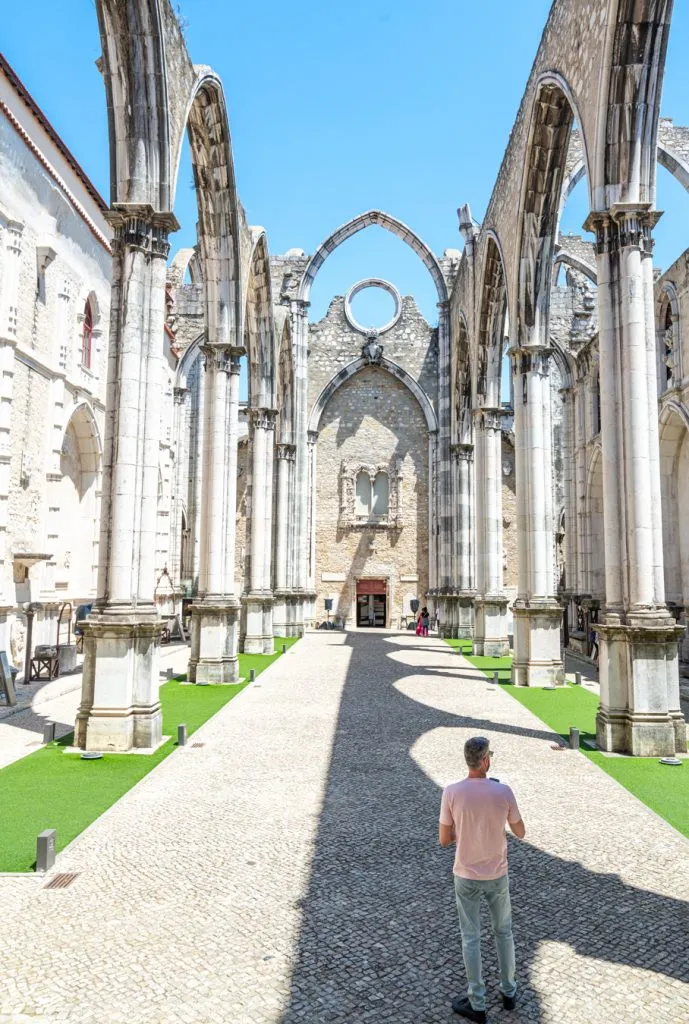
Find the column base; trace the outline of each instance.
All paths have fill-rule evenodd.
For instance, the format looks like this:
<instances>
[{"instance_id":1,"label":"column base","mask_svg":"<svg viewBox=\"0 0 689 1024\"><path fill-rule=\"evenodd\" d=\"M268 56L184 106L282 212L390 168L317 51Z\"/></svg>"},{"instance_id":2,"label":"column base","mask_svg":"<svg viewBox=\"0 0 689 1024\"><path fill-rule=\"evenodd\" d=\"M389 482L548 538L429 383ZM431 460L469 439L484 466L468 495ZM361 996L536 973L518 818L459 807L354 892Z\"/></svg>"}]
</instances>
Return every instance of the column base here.
<instances>
[{"instance_id":1,"label":"column base","mask_svg":"<svg viewBox=\"0 0 689 1024\"><path fill-rule=\"evenodd\" d=\"M244 598L246 617L246 632L244 638L244 652L254 654L274 654L274 642L272 632L272 595L263 593L251 593ZM271 629L270 636L265 630ZM265 605L269 605L269 612L268 612Z\"/></svg>"},{"instance_id":2,"label":"column base","mask_svg":"<svg viewBox=\"0 0 689 1024\"><path fill-rule=\"evenodd\" d=\"M284 592L276 591L274 596L273 617L273 636L283 638L290 636L289 627L289 599Z\"/></svg>"},{"instance_id":3,"label":"column base","mask_svg":"<svg viewBox=\"0 0 689 1024\"><path fill-rule=\"evenodd\" d=\"M561 632L562 608L556 603L544 603L540 605L530 605L517 601L513 607L514 633L514 659L512 669L512 681L515 685L536 687L565 685L565 674L561 651Z\"/></svg>"},{"instance_id":4,"label":"column base","mask_svg":"<svg viewBox=\"0 0 689 1024\"><path fill-rule=\"evenodd\" d=\"M456 639L473 639L474 635L474 614L475 592L460 592L455 600L456 610Z\"/></svg>"},{"instance_id":5,"label":"column base","mask_svg":"<svg viewBox=\"0 0 689 1024\"><path fill-rule=\"evenodd\" d=\"M224 600L208 598L193 604L191 610L191 653L188 672L189 681L198 685L229 685L239 682L238 634L239 602L235 599Z\"/></svg>"},{"instance_id":6,"label":"column base","mask_svg":"<svg viewBox=\"0 0 689 1024\"><path fill-rule=\"evenodd\" d=\"M159 699L158 651L162 629L162 624L155 611L136 611L124 609L106 609L91 615L82 625L84 636L84 659L81 701L75 721L75 746L87 751L116 753L157 747L162 739L162 712Z\"/></svg>"},{"instance_id":7,"label":"column base","mask_svg":"<svg viewBox=\"0 0 689 1024\"><path fill-rule=\"evenodd\" d=\"M604 622L596 626L600 649L599 665L601 689L601 706L597 716L596 742L602 750L646 757L672 756L677 752L686 753L686 725L680 711L669 707L669 695L678 689L678 656L677 643L684 629L675 625L673 620L659 613L636 616L638 621L623 624L617 614L605 613Z\"/></svg>"},{"instance_id":8,"label":"column base","mask_svg":"<svg viewBox=\"0 0 689 1024\"><path fill-rule=\"evenodd\" d=\"M496 657L504 657L509 655L510 651L506 628L507 597L499 595L482 598L477 598L475 602L475 633L473 647L475 656Z\"/></svg>"}]
</instances>

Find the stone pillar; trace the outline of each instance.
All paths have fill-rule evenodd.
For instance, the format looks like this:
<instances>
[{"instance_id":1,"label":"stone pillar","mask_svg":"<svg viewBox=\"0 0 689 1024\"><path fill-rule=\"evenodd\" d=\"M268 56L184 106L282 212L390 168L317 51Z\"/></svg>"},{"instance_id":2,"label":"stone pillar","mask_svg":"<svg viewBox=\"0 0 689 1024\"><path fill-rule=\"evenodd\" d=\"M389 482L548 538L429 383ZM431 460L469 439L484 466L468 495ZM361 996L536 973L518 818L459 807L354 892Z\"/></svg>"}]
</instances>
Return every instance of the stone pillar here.
<instances>
[{"instance_id":1,"label":"stone pillar","mask_svg":"<svg viewBox=\"0 0 689 1024\"><path fill-rule=\"evenodd\" d=\"M502 502L502 408L488 407L474 411L476 446L476 529L477 551L476 555L477 593L475 604L475 622L474 653L479 656L502 657L510 653L506 627L507 599L503 591Z\"/></svg>"},{"instance_id":2,"label":"stone pillar","mask_svg":"<svg viewBox=\"0 0 689 1024\"><path fill-rule=\"evenodd\" d=\"M240 358L244 350L217 344L208 344L200 347L204 363L204 445L201 469L202 480L199 594L192 606L191 651L188 676L190 681L199 684L230 684L239 681L238 642L238 621L240 605L235 592L235 526Z\"/></svg>"},{"instance_id":3,"label":"stone pillar","mask_svg":"<svg viewBox=\"0 0 689 1024\"><path fill-rule=\"evenodd\" d=\"M290 523L291 473L296 457L296 445L281 443L276 445L277 467L277 479L275 563L275 581L273 627L275 636L286 637L291 635L288 611L290 600L288 573Z\"/></svg>"},{"instance_id":4,"label":"stone pillar","mask_svg":"<svg viewBox=\"0 0 689 1024\"><path fill-rule=\"evenodd\" d=\"M303 617L300 633L303 633L304 623L313 624L316 594L315 587L317 497L316 488L318 431L307 431L307 492L304 499L307 509L307 524L306 539L307 545L305 587L303 602Z\"/></svg>"},{"instance_id":5,"label":"stone pillar","mask_svg":"<svg viewBox=\"0 0 689 1024\"><path fill-rule=\"evenodd\" d=\"M272 635L267 637L265 631L265 605L273 600L270 585L270 536L265 534L271 529L272 513L267 502L272 500L272 476L275 421L276 411L264 408L253 408L248 411L252 449L250 564L250 590L246 597L246 634L243 647L246 653L264 653L269 639L272 645ZM271 477L270 486L267 479L269 473Z\"/></svg>"},{"instance_id":6,"label":"stone pillar","mask_svg":"<svg viewBox=\"0 0 689 1024\"><path fill-rule=\"evenodd\" d=\"M309 560L311 541L309 532L310 494L308 487L308 478L310 462L310 451L307 439L309 410L308 393L308 311L310 303L295 298L291 303L292 342L294 371L295 440L296 448L294 475L294 517L292 525L291 552L293 571L293 587L295 598L293 635L302 635L304 627Z\"/></svg>"},{"instance_id":7,"label":"stone pillar","mask_svg":"<svg viewBox=\"0 0 689 1024\"><path fill-rule=\"evenodd\" d=\"M606 600L598 623L601 705L597 720L597 742L602 749L644 756L663 756L686 750L686 727L678 709L678 640L682 632L666 608L664 595L662 541L659 517L660 489L658 451L655 335L651 301L646 297L651 283L652 229L659 216L648 204L620 204L591 215L587 224L596 232L597 244L605 548L606 552Z\"/></svg>"},{"instance_id":8,"label":"stone pillar","mask_svg":"<svg viewBox=\"0 0 689 1024\"><path fill-rule=\"evenodd\" d=\"M474 446L470 444L458 444L453 446L456 485L454 502L456 539L456 562L457 568L456 581L455 612L456 632L452 635L462 639L468 639L474 636L474 603L476 595L474 583L474 540L475 532L473 526L474 480Z\"/></svg>"},{"instance_id":9,"label":"stone pillar","mask_svg":"<svg viewBox=\"0 0 689 1024\"><path fill-rule=\"evenodd\" d=\"M564 668L561 649L561 629L562 609L556 597L554 571L554 532L553 509L551 388L549 368L550 349L538 346L513 348L510 353L512 360L515 426L518 564L518 596L513 608L514 624L514 658L511 678L519 686L564 685Z\"/></svg>"},{"instance_id":10,"label":"stone pillar","mask_svg":"<svg viewBox=\"0 0 689 1024\"><path fill-rule=\"evenodd\" d=\"M156 532L166 259L169 251L168 234L178 226L172 214L155 212L151 207L125 204L115 207L108 217L114 229L103 487L98 594L93 613L84 624L84 663L81 700L75 727L75 744L89 750L118 751L158 746L162 733L162 715L159 701L158 648L162 626L154 603L154 565Z\"/></svg>"},{"instance_id":11,"label":"stone pillar","mask_svg":"<svg viewBox=\"0 0 689 1024\"><path fill-rule=\"evenodd\" d=\"M428 513L429 517L428 526L428 548L429 556L428 595L434 599L437 593L438 581L438 525L436 512L437 506L437 475L438 430L431 430L428 435L429 446L428 453L429 480L428 485Z\"/></svg>"},{"instance_id":12,"label":"stone pillar","mask_svg":"<svg viewBox=\"0 0 689 1024\"><path fill-rule=\"evenodd\" d=\"M263 590L266 595L263 604L263 654L274 654L273 609L273 554L274 550L273 517L275 461L275 430L276 412L272 412L271 424L267 438L264 476L265 488L264 511L265 515L263 532L264 544L263 573Z\"/></svg>"}]
</instances>

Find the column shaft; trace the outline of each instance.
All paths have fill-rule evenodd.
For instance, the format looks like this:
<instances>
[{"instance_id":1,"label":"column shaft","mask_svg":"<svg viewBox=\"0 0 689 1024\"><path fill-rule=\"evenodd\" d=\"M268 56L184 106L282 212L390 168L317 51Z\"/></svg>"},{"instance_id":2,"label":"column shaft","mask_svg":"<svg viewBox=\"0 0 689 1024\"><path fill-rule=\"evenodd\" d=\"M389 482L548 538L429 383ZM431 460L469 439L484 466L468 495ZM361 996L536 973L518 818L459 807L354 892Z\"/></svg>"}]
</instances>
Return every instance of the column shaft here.
<instances>
[{"instance_id":1,"label":"column shaft","mask_svg":"<svg viewBox=\"0 0 689 1024\"><path fill-rule=\"evenodd\" d=\"M502 506L501 409L489 407L475 411L476 455L476 478L477 590L474 650L477 655L504 657L510 651L506 630L506 616L507 600L503 592Z\"/></svg>"},{"instance_id":2,"label":"column shaft","mask_svg":"<svg viewBox=\"0 0 689 1024\"><path fill-rule=\"evenodd\" d=\"M683 630L675 624L664 603L661 524L657 509L660 493L657 417L655 338L648 268L644 266L652 251L651 233L658 216L647 204L619 204L607 212L592 214L588 223L596 230L600 313L601 402L606 570L606 601L597 630L600 642L601 707L597 719L597 739L601 748L648 756L660 756L686 750L686 729L678 708L678 666L677 641Z\"/></svg>"},{"instance_id":3,"label":"column shaft","mask_svg":"<svg viewBox=\"0 0 689 1024\"><path fill-rule=\"evenodd\" d=\"M158 746L162 733L157 655L161 626L154 603L160 416L160 381L164 319L165 263L169 249L168 232L178 227L173 216L145 206L120 205L109 216L114 229L110 329L98 595L93 614L84 625L84 665L81 700L75 728L75 744L89 750L120 751Z\"/></svg>"},{"instance_id":4,"label":"column shaft","mask_svg":"<svg viewBox=\"0 0 689 1024\"><path fill-rule=\"evenodd\" d=\"M549 368L550 349L534 346L512 349L516 456L518 576L518 597L514 605L514 658L512 672L513 681L519 685L548 685L564 683L564 669L561 651L561 608L555 594L554 559L551 392Z\"/></svg>"}]
</instances>

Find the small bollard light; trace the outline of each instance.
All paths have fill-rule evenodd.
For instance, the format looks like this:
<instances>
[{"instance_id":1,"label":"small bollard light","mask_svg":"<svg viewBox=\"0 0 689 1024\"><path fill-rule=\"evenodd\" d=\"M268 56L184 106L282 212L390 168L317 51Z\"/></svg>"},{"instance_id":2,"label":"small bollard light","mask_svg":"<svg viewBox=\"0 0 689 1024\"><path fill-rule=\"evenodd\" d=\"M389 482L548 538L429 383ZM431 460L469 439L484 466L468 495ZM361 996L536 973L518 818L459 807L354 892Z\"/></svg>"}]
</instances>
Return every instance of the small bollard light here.
<instances>
[{"instance_id":1,"label":"small bollard light","mask_svg":"<svg viewBox=\"0 0 689 1024\"><path fill-rule=\"evenodd\" d=\"M254 682L256 678L256 670L252 668L249 675L250 682Z\"/></svg>"},{"instance_id":2,"label":"small bollard light","mask_svg":"<svg viewBox=\"0 0 689 1024\"><path fill-rule=\"evenodd\" d=\"M580 749L580 734L579 729L574 727L570 727L569 733L570 739L570 745L571 749L576 750Z\"/></svg>"},{"instance_id":3,"label":"small bollard light","mask_svg":"<svg viewBox=\"0 0 689 1024\"><path fill-rule=\"evenodd\" d=\"M56 723L48 720L44 722L43 733L43 744L49 744L55 740Z\"/></svg>"},{"instance_id":4,"label":"small bollard light","mask_svg":"<svg viewBox=\"0 0 689 1024\"><path fill-rule=\"evenodd\" d=\"M186 745L187 739L187 724L179 724L177 732L178 738L178 746L182 746Z\"/></svg>"},{"instance_id":5,"label":"small bollard light","mask_svg":"<svg viewBox=\"0 0 689 1024\"><path fill-rule=\"evenodd\" d=\"M282 646L282 654L286 654L287 652L287 645L283 643Z\"/></svg>"},{"instance_id":6,"label":"small bollard light","mask_svg":"<svg viewBox=\"0 0 689 1024\"><path fill-rule=\"evenodd\" d=\"M493 676L493 681L494 685L498 685L499 683L499 673L498 671L494 671Z\"/></svg>"},{"instance_id":7,"label":"small bollard light","mask_svg":"<svg viewBox=\"0 0 689 1024\"><path fill-rule=\"evenodd\" d=\"M580 686L582 685L582 676L581 672L576 672L575 675L575 685Z\"/></svg>"},{"instance_id":8,"label":"small bollard light","mask_svg":"<svg viewBox=\"0 0 689 1024\"><path fill-rule=\"evenodd\" d=\"M52 869L55 863L56 851L56 829L48 829L39 834L37 838L36 849L36 873L44 873Z\"/></svg>"}]
</instances>

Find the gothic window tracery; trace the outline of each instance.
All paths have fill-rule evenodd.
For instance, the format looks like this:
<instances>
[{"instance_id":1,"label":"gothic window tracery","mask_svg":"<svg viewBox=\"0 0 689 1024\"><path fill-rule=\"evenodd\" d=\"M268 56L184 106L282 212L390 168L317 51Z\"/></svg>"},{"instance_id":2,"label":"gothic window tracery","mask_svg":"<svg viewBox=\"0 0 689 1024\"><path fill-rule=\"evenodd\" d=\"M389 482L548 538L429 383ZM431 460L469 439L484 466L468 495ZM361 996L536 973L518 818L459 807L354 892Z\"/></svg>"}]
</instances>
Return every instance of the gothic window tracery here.
<instances>
[{"instance_id":1,"label":"gothic window tracery","mask_svg":"<svg viewBox=\"0 0 689 1024\"><path fill-rule=\"evenodd\" d=\"M392 468L387 464L371 465L344 461L341 466L340 481L341 486L340 521L344 527L370 526L399 529L403 523L401 504L402 461L398 460Z\"/></svg>"},{"instance_id":2,"label":"gothic window tracery","mask_svg":"<svg viewBox=\"0 0 689 1024\"><path fill-rule=\"evenodd\" d=\"M667 292L664 306L662 310L659 333L659 359L660 363L659 384L659 390L661 394L678 386L681 378L679 363L679 343L676 317L671 294Z\"/></svg>"},{"instance_id":3,"label":"gothic window tracery","mask_svg":"<svg viewBox=\"0 0 689 1024\"><path fill-rule=\"evenodd\" d=\"M92 353L93 331L93 314L90 300L88 298L85 303L82 327L82 337L81 360L82 365L87 369L91 369Z\"/></svg>"}]
</instances>

